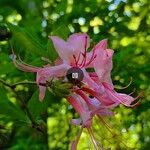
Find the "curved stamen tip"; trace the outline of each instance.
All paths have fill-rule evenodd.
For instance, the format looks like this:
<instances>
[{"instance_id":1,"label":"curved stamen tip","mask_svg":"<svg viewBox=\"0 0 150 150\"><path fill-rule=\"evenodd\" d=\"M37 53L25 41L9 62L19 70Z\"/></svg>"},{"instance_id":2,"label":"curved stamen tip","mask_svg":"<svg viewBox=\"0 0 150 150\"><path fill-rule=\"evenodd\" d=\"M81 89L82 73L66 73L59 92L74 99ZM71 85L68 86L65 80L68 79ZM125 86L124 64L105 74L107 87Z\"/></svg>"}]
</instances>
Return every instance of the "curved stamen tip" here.
<instances>
[{"instance_id":1,"label":"curved stamen tip","mask_svg":"<svg viewBox=\"0 0 150 150\"><path fill-rule=\"evenodd\" d=\"M129 94L127 95L131 96L134 92L135 94L136 89L135 87L132 92Z\"/></svg>"},{"instance_id":2,"label":"curved stamen tip","mask_svg":"<svg viewBox=\"0 0 150 150\"><path fill-rule=\"evenodd\" d=\"M131 78L130 76L130 81L129 82L126 86L122 87L119 88L115 86L115 89L122 90L127 88L132 84L133 80L132 76Z\"/></svg>"},{"instance_id":3,"label":"curved stamen tip","mask_svg":"<svg viewBox=\"0 0 150 150\"><path fill-rule=\"evenodd\" d=\"M139 99L144 97L144 92L142 92L133 100L135 101L131 102L130 107L135 107L140 105L141 101L141 99Z\"/></svg>"}]
</instances>

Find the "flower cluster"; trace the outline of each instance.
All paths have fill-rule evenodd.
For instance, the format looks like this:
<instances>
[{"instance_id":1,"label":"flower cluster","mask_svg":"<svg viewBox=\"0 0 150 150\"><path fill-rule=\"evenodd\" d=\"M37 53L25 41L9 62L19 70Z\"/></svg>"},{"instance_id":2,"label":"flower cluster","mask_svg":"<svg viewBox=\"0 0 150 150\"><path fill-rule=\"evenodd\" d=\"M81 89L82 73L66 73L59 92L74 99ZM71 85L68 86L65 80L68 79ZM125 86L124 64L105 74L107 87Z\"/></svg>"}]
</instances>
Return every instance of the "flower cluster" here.
<instances>
[{"instance_id":1,"label":"flower cluster","mask_svg":"<svg viewBox=\"0 0 150 150\"><path fill-rule=\"evenodd\" d=\"M39 89L39 98L41 102L44 98L46 89L46 85L50 78L54 78L57 79L61 77L68 83L66 76L68 70L73 67L82 70L84 75L83 79L80 84L74 84L71 88L71 92L66 97L67 101L71 104L77 113L79 114L80 118L71 120L71 124L81 126L79 133L76 139L71 144L71 150L77 150L77 144L81 135L83 128L87 128L88 132L90 135L94 145L95 149L100 149L94 136L92 129L92 120L94 116L110 116L114 113L110 110L120 104L122 104L128 107L133 107L138 103L134 103L135 99L131 96L126 94L116 92L114 89L114 86L111 79L112 62L113 50L108 48L107 47L107 40L105 39L101 41L96 45L93 48L89 53L87 50L90 45L90 39L88 35L83 33L75 33L70 36L67 41L65 41L56 36L51 36L49 37L52 41L56 50L59 54L59 58L55 61L55 65L51 66L51 65L43 67L36 67L30 66L24 63L14 59L14 64L20 69L24 71L36 73L36 82ZM92 68L94 70L91 72L87 72L88 68Z\"/></svg>"}]
</instances>

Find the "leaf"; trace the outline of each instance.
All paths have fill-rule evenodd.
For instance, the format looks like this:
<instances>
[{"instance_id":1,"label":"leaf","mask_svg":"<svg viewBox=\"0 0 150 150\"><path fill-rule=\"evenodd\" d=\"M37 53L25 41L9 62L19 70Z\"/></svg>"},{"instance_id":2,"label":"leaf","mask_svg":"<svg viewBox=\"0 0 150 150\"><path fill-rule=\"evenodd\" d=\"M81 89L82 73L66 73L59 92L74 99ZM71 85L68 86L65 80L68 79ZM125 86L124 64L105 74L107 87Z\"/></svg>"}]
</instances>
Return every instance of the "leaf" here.
<instances>
[{"instance_id":1,"label":"leaf","mask_svg":"<svg viewBox=\"0 0 150 150\"><path fill-rule=\"evenodd\" d=\"M34 35L34 33L29 33L25 28L21 28L21 27L9 24L8 25L12 33L12 40L11 40L13 44L13 46L14 46L19 50L25 50L30 53L35 54L39 56L46 56L46 52L47 53L44 45L41 44L40 41L37 36Z\"/></svg>"},{"instance_id":2,"label":"leaf","mask_svg":"<svg viewBox=\"0 0 150 150\"><path fill-rule=\"evenodd\" d=\"M58 97L54 96L52 93L48 92L45 97L43 101L41 101L43 102L39 101L39 92L37 89L32 96L28 103L28 107L31 111L33 116L35 117L39 117L46 112L47 112L47 108L51 105L52 102L53 104L54 100L57 101Z\"/></svg>"},{"instance_id":3,"label":"leaf","mask_svg":"<svg viewBox=\"0 0 150 150\"><path fill-rule=\"evenodd\" d=\"M66 25L62 24L57 27L56 25L55 30L52 31L54 32L51 32L51 35L58 36L64 39L67 39L70 32L68 27Z\"/></svg>"},{"instance_id":4,"label":"leaf","mask_svg":"<svg viewBox=\"0 0 150 150\"><path fill-rule=\"evenodd\" d=\"M7 54L2 53L0 56L0 67L1 65L0 70L0 74L6 74L14 72L16 69L11 61L12 61Z\"/></svg>"},{"instance_id":5,"label":"leaf","mask_svg":"<svg viewBox=\"0 0 150 150\"><path fill-rule=\"evenodd\" d=\"M25 115L22 110L10 101L9 100L6 95L6 91L7 92L3 87L0 87L0 113L1 115L5 115L12 120L23 120L25 119Z\"/></svg>"},{"instance_id":6,"label":"leaf","mask_svg":"<svg viewBox=\"0 0 150 150\"><path fill-rule=\"evenodd\" d=\"M49 57L52 62L54 62L58 56L58 55L55 49L54 48L53 43L52 45L52 41L48 41L47 45L47 49Z\"/></svg>"}]
</instances>

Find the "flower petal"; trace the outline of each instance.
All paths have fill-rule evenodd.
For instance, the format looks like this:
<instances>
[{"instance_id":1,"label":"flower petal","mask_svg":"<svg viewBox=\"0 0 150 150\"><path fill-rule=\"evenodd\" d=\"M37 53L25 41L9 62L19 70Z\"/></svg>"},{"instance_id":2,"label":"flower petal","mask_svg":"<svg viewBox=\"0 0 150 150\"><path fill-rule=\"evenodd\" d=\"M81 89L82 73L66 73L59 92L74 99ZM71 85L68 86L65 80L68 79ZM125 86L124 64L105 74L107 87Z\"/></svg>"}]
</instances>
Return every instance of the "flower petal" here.
<instances>
[{"instance_id":1,"label":"flower petal","mask_svg":"<svg viewBox=\"0 0 150 150\"><path fill-rule=\"evenodd\" d=\"M69 37L67 42L69 42L67 43L73 47L74 54L78 54L79 52L83 52L89 47L90 43L90 41L89 43L90 39L89 36L85 33L77 33L73 34Z\"/></svg>"},{"instance_id":2,"label":"flower petal","mask_svg":"<svg viewBox=\"0 0 150 150\"><path fill-rule=\"evenodd\" d=\"M79 119L72 119L70 120L70 124L75 125L81 125L82 123L82 122L81 118L77 118Z\"/></svg>"},{"instance_id":3,"label":"flower petal","mask_svg":"<svg viewBox=\"0 0 150 150\"><path fill-rule=\"evenodd\" d=\"M134 100L134 98L133 97L126 94L118 93L115 91L108 88L106 88L106 93L108 94L105 94L109 96L107 97L112 101L121 103L126 106L129 107L131 106L131 104Z\"/></svg>"},{"instance_id":4,"label":"flower petal","mask_svg":"<svg viewBox=\"0 0 150 150\"><path fill-rule=\"evenodd\" d=\"M104 39L100 41L95 47L97 49L107 49L107 41L108 43L107 39Z\"/></svg>"},{"instance_id":5,"label":"flower petal","mask_svg":"<svg viewBox=\"0 0 150 150\"><path fill-rule=\"evenodd\" d=\"M106 82L112 84L111 78L112 62L113 50L109 49L106 49L107 45L107 41L105 40L101 41L99 42L101 43L99 43L95 46L96 50L95 48L96 57L93 63L94 63L94 68L98 76L100 81L102 82Z\"/></svg>"},{"instance_id":6,"label":"flower petal","mask_svg":"<svg viewBox=\"0 0 150 150\"><path fill-rule=\"evenodd\" d=\"M58 53L60 57L63 61L64 62L69 63L70 59L70 57L74 57L71 55L73 55L73 51L72 48L67 42L60 38L56 36L49 36L49 37L52 41L56 50Z\"/></svg>"},{"instance_id":7,"label":"flower petal","mask_svg":"<svg viewBox=\"0 0 150 150\"><path fill-rule=\"evenodd\" d=\"M73 95L67 97L68 102L71 104L76 111L78 113L79 113L80 116L83 122L82 126L83 125L85 127L91 126L91 120L92 122L91 117L91 112L86 109L89 107L86 106L85 108L85 105L80 105L82 104L78 101L81 100L82 102L82 100L81 96L79 100L79 97L80 96L73 94L75 95L71 94Z\"/></svg>"},{"instance_id":8,"label":"flower petal","mask_svg":"<svg viewBox=\"0 0 150 150\"><path fill-rule=\"evenodd\" d=\"M45 97L46 87L44 86L39 86L39 100L42 101L43 101L44 97Z\"/></svg>"}]
</instances>

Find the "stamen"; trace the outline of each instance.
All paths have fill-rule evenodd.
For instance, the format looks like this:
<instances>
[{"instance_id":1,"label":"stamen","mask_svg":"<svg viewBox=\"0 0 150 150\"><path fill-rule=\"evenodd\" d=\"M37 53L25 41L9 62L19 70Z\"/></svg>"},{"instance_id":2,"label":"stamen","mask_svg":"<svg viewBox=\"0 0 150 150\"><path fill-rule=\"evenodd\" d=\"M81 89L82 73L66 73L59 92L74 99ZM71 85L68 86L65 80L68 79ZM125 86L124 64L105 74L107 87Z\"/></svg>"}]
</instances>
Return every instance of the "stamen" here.
<instances>
[{"instance_id":1,"label":"stamen","mask_svg":"<svg viewBox=\"0 0 150 150\"><path fill-rule=\"evenodd\" d=\"M74 61L75 59L75 64L76 66L74 67L77 67L77 62L76 57L77 56L73 55Z\"/></svg>"},{"instance_id":2,"label":"stamen","mask_svg":"<svg viewBox=\"0 0 150 150\"><path fill-rule=\"evenodd\" d=\"M74 140L71 144L71 150L76 150L77 149L77 145L81 136L81 135L83 131L83 126L81 126L81 128L77 136L76 140Z\"/></svg>"},{"instance_id":3,"label":"stamen","mask_svg":"<svg viewBox=\"0 0 150 150\"><path fill-rule=\"evenodd\" d=\"M80 52L77 59L77 64L78 64L80 59L81 53L82 52Z\"/></svg>"},{"instance_id":4,"label":"stamen","mask_svg":"<svg viewBox=\"0 0 150 150\"><path fill-rule=\"evenodd\" d=\"M81 64L78 65L78 67L82 68L83 64L85 60L85 54L83 53L81 53L83 57Z\"/></svg>"},{"instance_id":5,"label":"stamen","mask_svg":"<svg viewBox=\"0 0 150 150\"><path fill-rule=\"evenodd\" d=\"M115 87L115 89L122 90L128 88L131 84L133 82L133 78L131 77L130 76L130 81L129 82L126 86L119 88Z\"/></svg>"},{"instance_id":6,"label":"stamen","mask_svg":"<svg viewBox=\"0 0 150 150\"><path fill-rule=\"evenodd\" d=\"M142 92L135 98L134 99L134 100L131 104L131 105L127 107L134 107L140 104L140 98L137 102L136 100L141 97L142 97L143 93ZM136 101L136 102L135 103L135 101Z\"/></svg>"},{"instance_id":7,"label":"stamen","mask_svg":"<svg viewBox=\"0 0 150 150\"><path fill-rule=\"evenodd\" d=\"M95 54L95 49L96 49L94 45L94 48L92 52L92 55L89 61L90 62L87 62L85 66L87 66L98 56L96 55Z\"/></svg>"},{"instance_id":8,"label":"stamen","mask_svg":"<svg viewBox=\"0 0 150 150\"><path fill-rule=\"evenodd\" d=\"M81 68L85 66L87 65L85 65L86 63L86 55L83 55L84 59L83 64L82 63Z\"/></svg>"},{"instance_id":9,"label":"stamen","mask_svg":"<svg viewBox=\"0 0 150 150\"><path fill-rule=\"evenodd\" d=\"M133 94L134 92L135 94L136 89L134 88L132 92L129 94L128 93L129 96Z\"/></svg>"},{"instance_id":10,"label":"stamen","mask_svg":"<svg viewBox=\"0 0 150 150\"><path fill-rule=\"evenodd\" d=\"M103 117L99 115L97 115L97 116L101 125L102 123L106 129L111 133L114 138L115 136L114 140L115 138L117 142L118 141L124 145L128 150L130 148L122 141L121 136L117 135L112 129L114 128L109 124L108 124L104 118L105 117Z\"/></svg>"},{"instance_id":11,"label":"stamen","mask_svg":"<svg viewBox=\"0 0 150 150\"><path fill-rule=\"evenodd\" d=\"M26 65L26 66L35 68L39 69L39 68L28 64L23 61L19 55L18 54L18 58L21 64Z\"/></svg>"},{"instance_id":12,"label":"stamen","mask_svg":"<svg viewBox=\"0 0 150 150\"><path fill-rule=\"evenodd\" d=\"M95 137L91 128L90 127L88 128L87 129L90 136L95 149L96 150L100 150L97 144L96 138Z\"/></svg>"},{"instance_id":13,"label":"stamen","mask_svg":"<svg viewBox=\"0 0 150 150\"><path fill-rule=\"evenodd\" d=\"M85 36L85 40L84 53L82 53L83 59L80 65L78 66L81 68L85 66L86 60L86 56L87 44L87 36Z\"/></svg>"}]
</instances>

